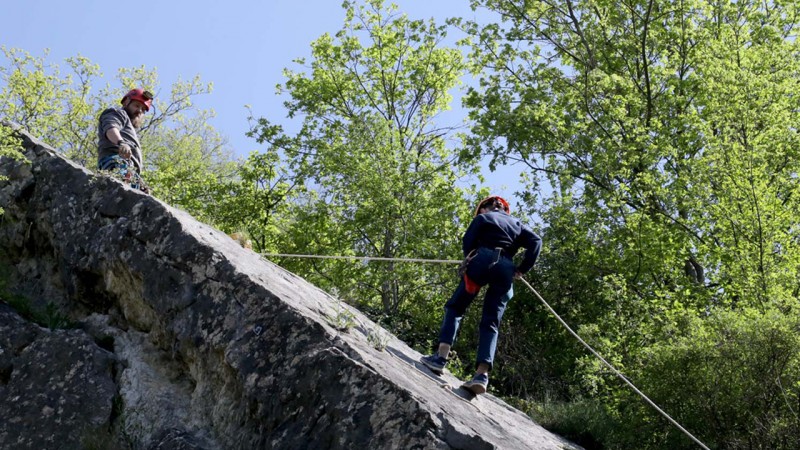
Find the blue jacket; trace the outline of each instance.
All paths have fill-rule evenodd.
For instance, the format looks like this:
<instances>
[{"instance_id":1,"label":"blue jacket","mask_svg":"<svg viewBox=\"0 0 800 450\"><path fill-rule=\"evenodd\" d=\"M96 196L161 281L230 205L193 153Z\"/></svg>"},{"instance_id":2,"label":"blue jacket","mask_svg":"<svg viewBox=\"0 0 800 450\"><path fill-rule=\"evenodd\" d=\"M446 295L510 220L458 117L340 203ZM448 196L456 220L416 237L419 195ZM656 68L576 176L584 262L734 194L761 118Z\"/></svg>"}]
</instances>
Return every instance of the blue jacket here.
<instances>
[{"instance_id":1,"label":"blue jacket","mask_svg":"<svg viewBox=\"0 0 800 450\"><path fill-rule=\"evenodd\" d=\"M535 263L541 250L541 238L527 226L503 211L494 211L477 215L472 221L462 239L462 246L465 257L472 251L480 247L486 247L492 249L501 248L505 256L512 258L521 247L526 249L525 255L517 270L523 274L528 272Z\"/></svg>"}]
</instances>

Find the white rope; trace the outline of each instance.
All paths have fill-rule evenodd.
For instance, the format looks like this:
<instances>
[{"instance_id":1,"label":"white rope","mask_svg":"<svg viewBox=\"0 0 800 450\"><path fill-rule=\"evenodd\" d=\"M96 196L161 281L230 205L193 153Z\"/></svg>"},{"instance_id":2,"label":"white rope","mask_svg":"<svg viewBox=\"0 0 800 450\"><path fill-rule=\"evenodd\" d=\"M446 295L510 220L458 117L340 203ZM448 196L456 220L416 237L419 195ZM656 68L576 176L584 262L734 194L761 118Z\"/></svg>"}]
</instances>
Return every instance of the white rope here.
<instances>
[{"instance_id":1,"label":"white rope","mask_svg":"<svg viewBox=\"0 0 800 450\"><path fill-rule=\"evenodd\" d=\"M519 278L535 295L570 333L577 339L593 354L639 395L645 400L663 416L705 450L709 450L709 448L673 419L634 385L619 371L609 363L596 351L579 336L553 309L525 279Z\"/></svg>"},{"instance_id":2,"label":"white rope","mask_svg":"<svg viewBox=\"0 0 800 450\"><path fill-rule=\"evenodd\" d=\"M396 258L380 257L358 256L339 256L317 255L290 254L270 253L261 253L262 256L281 257L309 258L320 259L334 259L357 260L362 260L363 262L376 261L416 262L421 263L451 263L460 264L461 260L428 259L414 258Z\"/></svg>"},{"instance_id":3,"label":"white rope","mask_svg":"<svg viewBox=\"0 0 800 450\"><path fill-rule=\"evenodd\" d=\"M665 418L705 450L709 450L709 448L672 418L643 393L618 370L608 362L576 333L556 312L524 278L519 278L534 294L567 330L585 347L641 397ZM461 263L461 260L445 260L413 258L396 258L353 256L336 256L292 254L262 253L263 256L329 259L361 260L368 263L370 260L381 261L413 262L432 263Z\"/></svg>"}]
</instances>

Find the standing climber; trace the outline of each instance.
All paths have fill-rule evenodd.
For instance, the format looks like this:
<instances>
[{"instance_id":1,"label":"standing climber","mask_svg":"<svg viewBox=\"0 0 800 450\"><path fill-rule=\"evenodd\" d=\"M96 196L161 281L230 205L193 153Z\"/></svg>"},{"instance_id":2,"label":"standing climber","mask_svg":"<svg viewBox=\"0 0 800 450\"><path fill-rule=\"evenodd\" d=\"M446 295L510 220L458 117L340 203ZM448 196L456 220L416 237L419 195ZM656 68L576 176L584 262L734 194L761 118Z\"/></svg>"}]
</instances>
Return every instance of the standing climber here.
<instances>
[{"instance_id":1,"label":"standing climber","mask_svg":"<svg viewBox=\"0 0 800 450\"><path fill-rule=\"evenodd\" d=\"M483 286L489 285L484 300L477 353L476 372L473 378L462 385L477 395L486 392L488 384L488 374L492 367L495 354L499 327L505 309L513 294L513 280L520 277L532 268L541 250L541 239L530 228L511 216L508 201L498 196L491 196L481 201L476 209L475 216L464 235L462 241L465 258L459 271L462 278L458 287L444 307L445 313L439 336L438 351L430 356L423 356L420 361L435 373L440 374L444 371L449 353L464 314ZM527 250L519 267L511 260L521 247Z\"/></svg>"},{"instance_id":2,"label":"standing climber","mask_svg":"<svg viewBox=\"0 0 800 450\"><path fill-rule=\"evenodd\" d=\"M147 192L147 188L143 184L139 175L142 170L142 151L137 132L144 123L144 115L152 105L153 95L148 91L137 88L129 91L121 100L122 107L112 107L105 110L99 117L98 132L98 168L102 170L118 171L131 186Z\"/></svg>"}]
</instances>

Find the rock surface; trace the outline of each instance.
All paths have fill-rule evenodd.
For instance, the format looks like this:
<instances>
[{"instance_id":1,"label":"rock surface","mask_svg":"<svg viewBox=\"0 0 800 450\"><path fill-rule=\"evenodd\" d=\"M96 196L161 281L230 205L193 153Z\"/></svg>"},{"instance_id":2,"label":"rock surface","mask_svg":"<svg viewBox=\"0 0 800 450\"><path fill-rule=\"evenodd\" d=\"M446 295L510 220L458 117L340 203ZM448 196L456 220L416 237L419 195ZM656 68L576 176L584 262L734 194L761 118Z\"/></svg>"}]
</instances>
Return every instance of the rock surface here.
<instances>
[{"instance_id":1,"label":"rock surface","mask_svg":"<svg viewBox=\"0 0 800 450\"><path fill-rule=\"evenodd\" d=\"M84 448L87 438L112 441L104 448L183 449L327 448L456 449L548 449L577 448L491 395L469 399L452 376L435 377L417 362L420 355L363 316L312 285L235 243L230 237L151 197L72 163L21 131L27 162L2 160L0 170L9 180L0 182L0 205L6 210L0 223L0 264L5 272L3 300L13 293L25 297L34 311L55 306L72 320L76 328L52 331L26 321L5 304L0 307L0 448L72 448ZM354 317L355 327L344 331L336 329L336 318L344 308ZM387 336L386 347L379 350L369 343L366 335L377 332Z\"/></svg>"}]
</instances>

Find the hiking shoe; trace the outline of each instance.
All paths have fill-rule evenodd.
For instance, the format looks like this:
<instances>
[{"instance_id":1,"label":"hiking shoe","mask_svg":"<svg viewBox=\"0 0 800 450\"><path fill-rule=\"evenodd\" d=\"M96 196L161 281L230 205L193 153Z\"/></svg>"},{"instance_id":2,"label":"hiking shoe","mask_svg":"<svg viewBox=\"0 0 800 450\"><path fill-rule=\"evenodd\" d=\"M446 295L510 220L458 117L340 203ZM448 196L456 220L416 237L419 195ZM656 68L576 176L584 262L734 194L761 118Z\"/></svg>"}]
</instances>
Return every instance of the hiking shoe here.
<instances>
[{"instance_id":1,"label":"hiking shoe","mask_svg":"<svg viewBox=\"0 0 800 450\"><path fill-rule=\"evenodd\" d=\"M442 375L442 374L447 363L447 360L439 355L437 352L429 356L425 356L421 357L420 361L428 368L433 372L438 375Z\"/></svg>"},{"instance_id":2,"label":"hiking shoe","mask_svg":"<svg viewBox=\"0 0 800 450\"><path fill-rule=\"evenodd\" d=\"M489 379L488 374L476 374L472 379L464 383L462 387L470 391L476 395L482 394L487 391L488 383Z\"/></svg>"}]
</instances>

